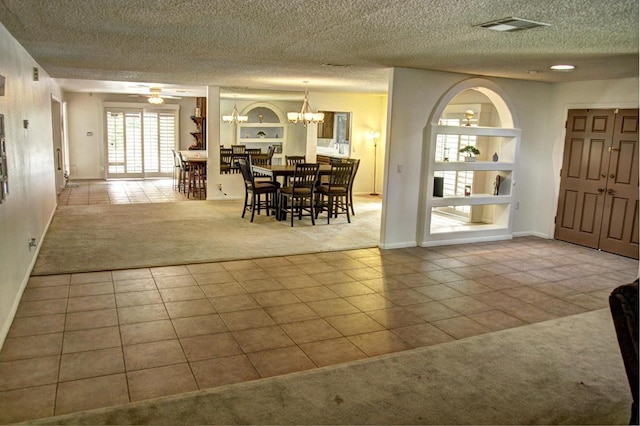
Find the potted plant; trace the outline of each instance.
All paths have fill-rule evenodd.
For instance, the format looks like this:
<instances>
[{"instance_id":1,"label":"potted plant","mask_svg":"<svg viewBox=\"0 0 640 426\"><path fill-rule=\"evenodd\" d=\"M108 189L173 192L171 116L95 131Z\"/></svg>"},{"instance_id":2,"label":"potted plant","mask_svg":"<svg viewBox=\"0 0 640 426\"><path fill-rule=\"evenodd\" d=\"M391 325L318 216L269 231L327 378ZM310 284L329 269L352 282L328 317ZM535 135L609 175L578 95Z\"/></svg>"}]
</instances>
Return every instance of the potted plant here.
<instances>
[{"instance_id":1,"label":"potted plant","mask_svg":"<svg viewBox=\"0 0 640 426\"><path fill-rule=\"evenodd\" d=\"M266 137L266 133L262 131L258 131L260 132L257 132L257 136L260 138L264 138Z\"/></svg>"},{"instance_id":2,"label":"potted plant","mask_svg":"<svg viewBox=\"0 0 640 426\"><path fill-rule=\"evenodd\" d=\"M466 154L465 158L465 162L472 162L476 161L475 155L476 156L480 154L480 150L476 147L474 146L468 145L458 150L461 154L462 153Z\"/></svg>"}]
</instances>

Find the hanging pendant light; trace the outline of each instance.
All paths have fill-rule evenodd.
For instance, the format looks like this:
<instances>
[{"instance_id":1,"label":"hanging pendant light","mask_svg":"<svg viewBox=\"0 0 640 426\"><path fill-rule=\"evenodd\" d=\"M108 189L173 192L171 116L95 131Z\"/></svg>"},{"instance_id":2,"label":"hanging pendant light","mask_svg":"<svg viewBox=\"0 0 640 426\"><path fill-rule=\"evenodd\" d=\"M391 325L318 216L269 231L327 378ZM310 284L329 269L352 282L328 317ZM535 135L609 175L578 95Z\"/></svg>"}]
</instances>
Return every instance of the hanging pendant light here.
<instances>
[{"instance_id":1,"label":"hanging pendant light","mask_svg":"<svg viewBox=\"0 0 640 426\"><path fill-rule=\"evenodd\" d=\"M295 124L303 124L305 127L309 124L316 124L324 122L324 113L318 112L319 113L314 113L309 104L308 99L308 91L306 86L308 83L308 81L304 81L305 85L305 94L301 111L299 112L288 112L287 114L288 122Z\"/></svg>"},{"instance_id":2,"label":"hanging pendant light","mask_svg":"<svg viewBox=\"0 0 640 426\"><path fill-rule=\"evenodd\" d=\"M248 122L248 116L239 114L236 105L234 104L233 110L231 115L224 115L223 114L222 119L224 123L229 123L233 124L244 123Z\"/></svg>"}]
</instances>

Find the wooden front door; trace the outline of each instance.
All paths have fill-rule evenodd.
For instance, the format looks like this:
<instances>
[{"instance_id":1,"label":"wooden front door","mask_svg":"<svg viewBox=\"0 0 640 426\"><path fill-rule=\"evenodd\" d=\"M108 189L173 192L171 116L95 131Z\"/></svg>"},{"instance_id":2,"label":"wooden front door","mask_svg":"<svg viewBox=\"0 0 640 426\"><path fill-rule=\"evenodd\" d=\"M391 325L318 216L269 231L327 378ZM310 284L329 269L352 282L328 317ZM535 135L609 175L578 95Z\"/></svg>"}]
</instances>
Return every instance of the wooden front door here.
<instances>
[{"instance_id":1,"label":"wooden front door","mask_svg":"<svg viewBox=\"0 0 640 426\"><path fill-rule=\"evenodd\" d=\"M609 169L607 180L603 217L603 223L601 228L599 249L631 257L638 258L639 241L638 218L639 181L638 170L638 109L633 110L619 110L616 116L612 145L610 150Z\"/></svg>"},{"instance_id":2,"label":"wooden front door","mask_svg":"<svg viewBox=\"0 0 640 426\"><path fill-rule=\"evenodd\" d=\"M570 110L568 116L555 234L556 239L562 240L631 257L638 258L638 109L632 110Z\"/></svg>"}]
</instances>

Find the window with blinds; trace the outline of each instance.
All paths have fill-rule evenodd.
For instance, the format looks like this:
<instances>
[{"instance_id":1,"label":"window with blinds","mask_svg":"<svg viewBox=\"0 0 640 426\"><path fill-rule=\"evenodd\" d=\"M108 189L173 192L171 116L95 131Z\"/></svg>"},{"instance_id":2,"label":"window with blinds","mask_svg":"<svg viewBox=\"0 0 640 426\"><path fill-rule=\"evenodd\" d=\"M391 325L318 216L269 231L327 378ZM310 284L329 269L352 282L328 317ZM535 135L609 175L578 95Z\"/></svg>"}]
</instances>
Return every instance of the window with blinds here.
<instances>
[{"instance_id":1,"label":"window with blinds","mask_svg":"<svg viewBox=\"0 0 640 426\"><path fill-rule=\"evenodd\" d=\"M173 172L173 155L172 151L177 145L177 127L178 115L176 110L162 111L151 111L136 109L124 109L108 108L106 112L107 146L107 178L116 178L171 177Z\"/></svg>"}]
</instances>

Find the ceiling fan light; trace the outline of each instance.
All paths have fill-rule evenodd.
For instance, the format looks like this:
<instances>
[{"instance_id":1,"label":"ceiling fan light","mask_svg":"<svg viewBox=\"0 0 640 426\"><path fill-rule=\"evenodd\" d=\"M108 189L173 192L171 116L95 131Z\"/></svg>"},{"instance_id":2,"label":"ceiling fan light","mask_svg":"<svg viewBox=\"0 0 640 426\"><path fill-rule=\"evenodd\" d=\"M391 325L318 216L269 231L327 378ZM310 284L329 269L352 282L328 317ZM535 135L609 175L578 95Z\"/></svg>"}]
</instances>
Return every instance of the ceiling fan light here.
<instances>
[{"instance_id":1,"label":"ceiling fan light","mask_svg":"<svg viewBox=\"0 0 640 426\"><path fill-rule=\"evenodd\" d=\"M160 105L164 103L164 99L161 97L155 94L148 98L148 102L151 104L156 105Z\"/></svg>"}]
</instances>

